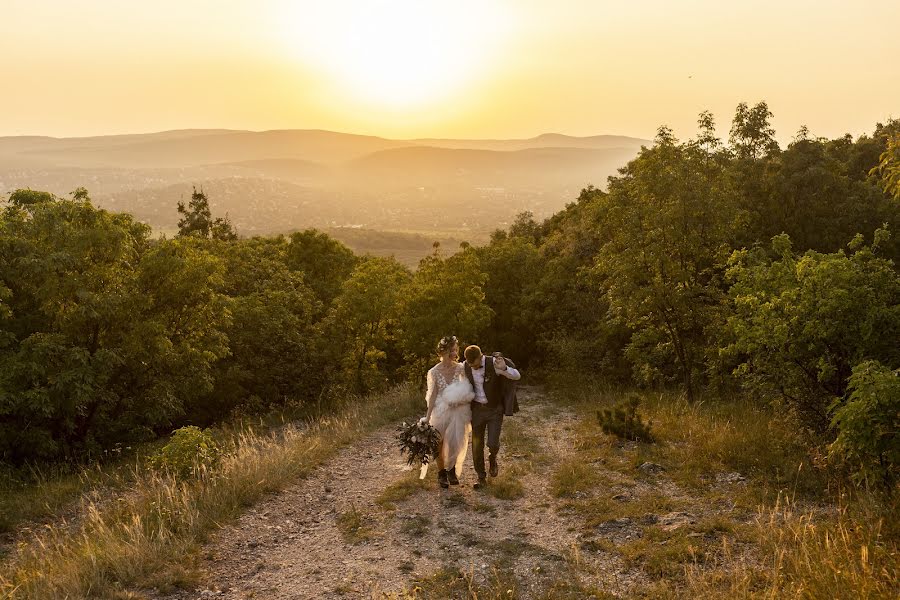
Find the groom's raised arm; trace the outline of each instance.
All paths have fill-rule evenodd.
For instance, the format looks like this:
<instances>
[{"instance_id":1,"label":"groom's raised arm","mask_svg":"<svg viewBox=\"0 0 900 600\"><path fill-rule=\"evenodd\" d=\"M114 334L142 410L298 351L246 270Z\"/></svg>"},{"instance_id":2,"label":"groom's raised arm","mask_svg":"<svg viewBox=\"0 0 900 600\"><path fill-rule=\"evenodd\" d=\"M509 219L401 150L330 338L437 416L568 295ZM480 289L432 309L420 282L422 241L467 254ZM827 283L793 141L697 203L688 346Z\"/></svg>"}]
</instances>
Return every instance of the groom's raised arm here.
<instances>
[{"instance_id":1,"label":"groom's raised arm","mask_svg":"<svg viewBox=\"0 0 900 600\"><path fill-rule=\"evenodd\" d=\"M499 369L495 368L495 372L511 380L518 380L522 377L519 371L513 367L509 366L507 362L502 358L505 369Z\"/></svg>"}]
</instances>

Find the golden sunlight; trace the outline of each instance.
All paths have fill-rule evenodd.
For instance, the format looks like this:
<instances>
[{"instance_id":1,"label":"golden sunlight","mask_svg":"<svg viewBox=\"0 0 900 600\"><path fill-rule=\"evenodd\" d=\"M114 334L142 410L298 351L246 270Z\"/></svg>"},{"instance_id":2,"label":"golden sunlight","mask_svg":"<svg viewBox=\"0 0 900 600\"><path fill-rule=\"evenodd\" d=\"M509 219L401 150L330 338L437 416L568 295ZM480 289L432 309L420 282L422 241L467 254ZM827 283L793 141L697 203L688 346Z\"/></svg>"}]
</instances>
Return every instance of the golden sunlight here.
<instances>
[{"instance_id":1,"label":"golden sunlight","mask_svg":"<svg viewBox=\"0 0 900 600\"><path fill-rule=\"evenodd\" d=\"M304 7L302 11L294 4L286 5L282 30L289 45L306 65L314 68L341 90L368 104L378 104L390 109L410 108L441 100L461 91L485 74L508 22L498 3L471 2L436 3L419 0L390 0L364 3L335 2L317 7Z\"/></svg>"}]
</instances>

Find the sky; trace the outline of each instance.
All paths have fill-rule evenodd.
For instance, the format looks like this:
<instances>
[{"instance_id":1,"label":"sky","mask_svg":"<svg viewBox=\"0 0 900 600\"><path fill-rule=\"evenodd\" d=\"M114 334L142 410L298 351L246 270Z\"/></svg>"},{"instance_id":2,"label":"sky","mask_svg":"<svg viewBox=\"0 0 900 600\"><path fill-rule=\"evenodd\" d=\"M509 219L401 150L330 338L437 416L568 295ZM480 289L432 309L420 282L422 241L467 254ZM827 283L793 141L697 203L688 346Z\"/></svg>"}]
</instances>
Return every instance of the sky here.
<instances>
[{"instance_id":1,"label":"sky","mask_svg":"<svg viewBox=\"0 0 900 600\"><path fill-rule=\"evenodd\" d=\"M788 142L802 125L823 137L871 132L876 122L900 117L900 1L896 0L615 0L226 0L0 0L0 135L87 136L190 128L267 129L324 129L389 137L520 138L551 131L573 135L617 134L648 138L664 123L683 139L695 135L697 114L712 110L725 138L737 103L767 101L779 139Z\"/></svg>"}]
</instances>

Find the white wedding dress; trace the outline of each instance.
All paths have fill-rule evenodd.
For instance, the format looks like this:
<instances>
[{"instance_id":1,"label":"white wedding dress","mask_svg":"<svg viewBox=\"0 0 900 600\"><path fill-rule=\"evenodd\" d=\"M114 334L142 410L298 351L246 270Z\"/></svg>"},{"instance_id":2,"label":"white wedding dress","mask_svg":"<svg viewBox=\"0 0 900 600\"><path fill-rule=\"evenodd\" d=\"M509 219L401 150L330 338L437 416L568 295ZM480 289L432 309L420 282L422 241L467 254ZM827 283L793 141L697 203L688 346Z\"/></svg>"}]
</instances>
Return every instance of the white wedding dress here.
<instances>
[{"instance_id":1,"label":"white wedding dress","mask_svg":"<svg viewBox=\"0 0 900 600\"><path fill-rule=\"evenodd\" d=\"M471 403L475 395L471 384L466 377L463 364L458 362L453 375L448 380L444 375L439 364L431 368L427 374L426 406L435 405L429 421L442 435L441 455L444 466L449 469L455 466L457 475L461 472L466 457L471 429ZM429 465L422 465L420 479L425 477Z\"/></svg>"}]
</instances>

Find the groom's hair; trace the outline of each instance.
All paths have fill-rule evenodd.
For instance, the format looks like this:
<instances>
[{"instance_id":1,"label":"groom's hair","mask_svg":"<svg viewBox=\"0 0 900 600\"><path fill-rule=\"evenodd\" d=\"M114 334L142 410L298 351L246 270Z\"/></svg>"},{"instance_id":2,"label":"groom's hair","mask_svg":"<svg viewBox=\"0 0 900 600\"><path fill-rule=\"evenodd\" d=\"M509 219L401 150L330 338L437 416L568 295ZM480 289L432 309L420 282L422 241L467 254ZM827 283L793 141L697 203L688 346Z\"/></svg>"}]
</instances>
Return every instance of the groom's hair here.
<instances>
[{"instance_id":1,"label":"groom's hair","mask_svg":"<svg viewBox=\"0 0 900 600\"><path fill-rule=\"evenodd\" d=\"M471 345L465 348L464 354L465 360L470 363L473 363L481 359L482 353L481 349L476 345Z\"/></svg>"}]
</instances>

